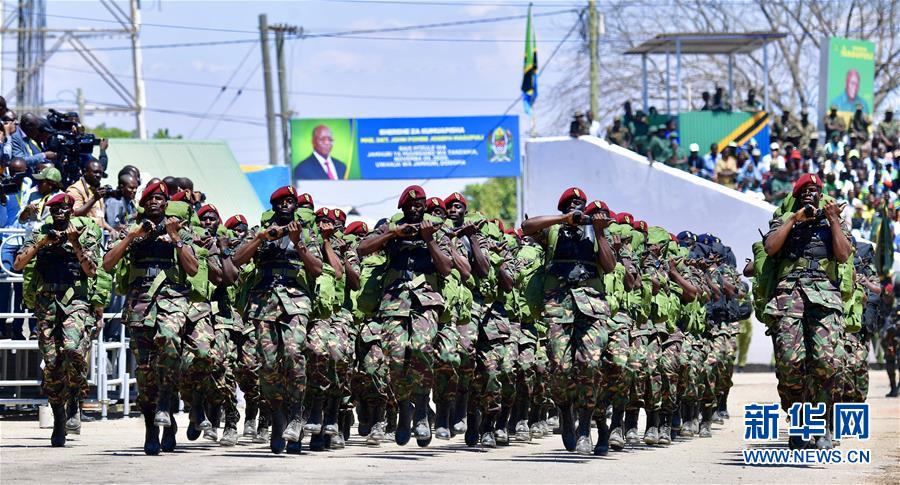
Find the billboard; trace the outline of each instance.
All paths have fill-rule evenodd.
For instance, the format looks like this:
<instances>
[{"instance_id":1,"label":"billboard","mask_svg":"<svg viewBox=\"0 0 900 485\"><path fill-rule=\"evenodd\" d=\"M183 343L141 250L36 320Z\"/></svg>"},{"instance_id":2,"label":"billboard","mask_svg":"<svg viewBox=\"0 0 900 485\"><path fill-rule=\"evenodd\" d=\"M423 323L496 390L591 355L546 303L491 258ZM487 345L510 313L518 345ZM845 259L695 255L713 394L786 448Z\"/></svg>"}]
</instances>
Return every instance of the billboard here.
<instances>
[{"instance_id":1,"label":"billboard","mask_svg":"<svg viewBox=\"0 0 900 485\"><path fill-rule=\"evenodd\" d=\"M820 123L830 106L834 105L842 116L849 118L856 109L856 105L861 105L863 113L871 115L874 105L874 88L875 44L869 41L832 37L821 42L820 61L820 76L819 105Z\"/></svg>"},{"instance_id":2,"label":"billboard","mask_svg":"<svg viewBox=\"0 0 900 485\"><path fill-rule=\"evenodd\" d=\"M519 121L517 116L470 116L472 117L295 119L291 119L291 176L295 184L305 180L411 179L483 177L514 177L519 175L520 169Z\"/></svg>"}]
</instances>

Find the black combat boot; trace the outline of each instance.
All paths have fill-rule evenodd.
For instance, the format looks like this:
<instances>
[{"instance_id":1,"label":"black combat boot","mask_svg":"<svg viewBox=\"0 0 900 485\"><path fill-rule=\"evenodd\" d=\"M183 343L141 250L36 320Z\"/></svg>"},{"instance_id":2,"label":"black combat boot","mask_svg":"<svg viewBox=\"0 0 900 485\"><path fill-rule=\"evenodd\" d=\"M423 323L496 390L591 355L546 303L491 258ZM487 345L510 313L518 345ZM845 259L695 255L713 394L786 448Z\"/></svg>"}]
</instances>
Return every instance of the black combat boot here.
<instances>
[{"instance_id":1,"label":"black combat boot","mask_svg":"<svg viewBox=\"0 0 900 485\"><path fill-rule=\"evenodd\" d=\"M466 418L465 442L467 446L473 447L477 445L480 437L481 423L482 420L481 411L473 408Z\"/></svg>"},{"instance_id":2,"label":"black combat boot","mask_svg":"<svg viewBox=\"0 0 900 485\"><path fill-rule=\"evenodd\" d=\"M644 444L651 446L658 444L659 440L659 432L658 423L659 415L658 411L646 409L647 417L645 432L643 438Z\"/></svg>"},{"instance_id":3,"label":"black combat boot","mask_svg":"<svg viewBox=\"0 0 900 485\"><path fill-rule=\"evenodd\" d=\"M567 451L575 451L577 439L575 432L575 418L571 402L559 405L559 419L562 438L564 446Z\"/></svg>"},{"instance_id":4,"label":"black combat boot","mask_svg":"<svg viewBox=\"0 0 900 485\"><path fill-rule=\"evenodd\" d=\"M580 408L578 411L578 420L576 432L576 443L574 451L580 454L589 455L593 453L593 446L590 435L593 413L593 408Z\"/></svg>"},{"instance_id":5,"label":"black combat boot","mask_svg":"<svg viewBox=\"0 0 900 485\"><path fill-rule=\"evenodd\" d=\"M395 434L395 443L401 446L405 446L409 441L411 437L411 430L414 411L414 404L410 401L403 401L398 403L398 413L397 424Z\"/></svg>"},{"instance_id":6,"label":"black combat boot","mask_svg":"<svg viewBox=\"0 0 900 485\"><path fill-rule=\"evenodd\" d=\"M481 446L487 448L495 448L497 443L494 434L494 418L495 414L491 413L484 413L481 424L480 431L481 436L480 441Z\"/></svg>"},{"instance_id":7,"label":"black combat boot","mask_svg":"<svg viewBox=\"0 0 900 485\"><path fill-rule=\"evenodd\" d=\"M178 398L173 396L169 408L170 426L163 429L162 437L160 442L162 451L167 452L172 452L176 448L177 442L176 435L177 437L178 426L172 410L178 410Z\"/></svg>"},{"instance_id":8,"label":"black combat boot","mask_svg":"<svg viewBox=\"0 0 900 485\"><path fill-rule=\"evenodd\" d=\"M365 437L371 432L372 427L375 423L372 418L372 411L370 403L364 400L361 400L356 410L358 422L359 422L358 429L358 435Z\"/></svg>"},{"instance_id":9,"label":"black combat boot","mask_svg":"<svg viewBox=\"0 0 900 485\"><path fill-rule=\"evenodd\" d=\"M61 447L65 446L66 440L66 430L67 414L64 404L56 404L51 406L54 422L53 431L51 437L51 447Z\"/></svg>"},{"instance_id":10,"label":"black combat boot","mask_svg":"<svg viewBox=\"0 0 900 485\"><path fill-rule=\"evenodd\" d=\"M310 401L309 415L306 422L302 427L304 432L309 433L311 437L318 434L322 431L323 413L323 409L324 403L322 397L313 397Z\"/></svg>"},{"instance_id":11,"label":"black combat boot","mask_svg":"<svg viewBox=\"0 0 900 485\"><path fill-rule=\"evenodd\" d=\"M66 420L65 427L67 434L72 434L79 435L81 430L82 420L81 422L80 400L77 396L73 396L69 400L66 407Z\"/></svg>"},{"instance_id":12,"label":"black combat boot","mask_svg":"<svg viewBox=\"0 0 900 485\"><path fill-rule=\"evenodd\" d=\"M633 410L626 410L624 424L625 432L625 440L627 444L632 445L640 444L640 439L638 436L637 428L640 409L635 409Z\"/></svg>"},{"instance_id":13,"label":"black combat boot","mask_svg":"<svg viewBox=\"0 0 900 485\"><path fill-rule=\"evenodd\" d=\"M145 439L143 447L145 454L153 456L157 455L161 452L159 433L159 428L155 423L155 411L152 406L142 410L145 424Z\"/></svg>"},{"instance_id":14,"label":"black combat boot","mask_svg":"<svg viewBox=\"0 0 900 485\"><path fill-rule=\"evenodd\" d=\"M898 397L898 387L897 378L895 374L896 366L895 361L886 361L885 366L888 376L890 386L890 390L885 397Z\"/></svg>"},{"instance_id":15,"label":"black combat boot","mask_svg":"<svg viewBox=\"0 0 900 485\"><path fill-rule=\"evenodd\" d=\"M283 405L273 406L271 422L272 420L272 427L270 437L270 448L273 453L279 454L285 451L286 441L283 437L283 434L287 424Z\"/></svg>"},{"instance_id":16,"label":"black combat boot","mask_svg":"<svg viewBox=\"0 0 900 485\"><path fill-rule=\"evenodd\" d=\"M612 450L619 451L623 450L626 444L624 433L624 428L623 419L625 412L624 407L614 406L610 422L610 432L608 438L608 442L609 446Z\"/></svg>"},{"instance_id":17,"label":"black combat boot","mask_svg":"<svg viewBox=\"0 0 900 485\"><path fill-rule=\"evenodd\" d=\"M494 427L495 433L495 440L498 445L509 445L509 435L507 429L511 411L509 406L503 404L495 419Z\"/></svg>"},{"instance_id":18,"label":"black combat boot","mask_svg":"<svg viewBox=\"0 0 900 485\"><path fill-rule=\"evenodd\" d=\"M468 413L467 409L469 392L467 391L461 391L456 397L455 403L453 403L451 410L451 434L464 434L467 430Z\"/></svg>"},{"instance_id":19,"label":"black combat boot","mask_svg":"<svg viewBox=\"0 0 900 485\"><path fill-rule=\"evenodd\" d=\"M427 447L432 440L431 426L431 422L429 418L429 413L430 409L429 404L430 399L428 394L424 394L415 397L414 423L414 433L419 447Z\"/></svg>"},{"instance_id":20,"label":"black combat boot","mask_svg":"<svg viewBox=\"0 0 900 485\"><path fill-rule=\"evenodd\" d=\"M604 413L597 413L598 415L594 417L598 432L598 437L596 445L594 447L593 454L596 456L604 456L608 455L609 449L609 436L610 430L606 420Z\"/></svg>"},{"instance_id":21,"label":"black combat boot","mask_svg":"<svg viewBox=\"0 0 900 485\"><path fill-rule=\"evenodd\" d=\"M435 430L434 434L435 438L442 440L449 440L452 436L450 428L450 414L453 401L439 398L436 403L435 426Z\"/></svg>"}]
</instances>

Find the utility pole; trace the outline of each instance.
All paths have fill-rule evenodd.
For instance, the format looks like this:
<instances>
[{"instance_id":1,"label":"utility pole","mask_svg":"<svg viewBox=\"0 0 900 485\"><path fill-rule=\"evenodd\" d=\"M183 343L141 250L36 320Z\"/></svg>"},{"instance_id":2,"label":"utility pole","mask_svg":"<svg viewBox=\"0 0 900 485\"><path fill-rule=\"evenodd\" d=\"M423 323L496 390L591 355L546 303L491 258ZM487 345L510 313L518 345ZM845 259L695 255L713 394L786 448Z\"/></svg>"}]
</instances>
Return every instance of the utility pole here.
<instances>
[{"instance_id":1,"label":"utility pole","mask_svg":"<svg viewBox=\"0 0 900 485\"><path fill-rule=\"evenodd\" d=\"M291 163L290 120L292 113L289 106L289 101L284 53L284 42L286 33L296 35L303 31L298 27L285 24L275 24L269 27L275 34L276 59L279 95L281 126L283 157L283 163L288 167Z\"/></svg>"},{"instance_id":2,"label":"utility pole","mask_svg":"<svg viewBox=\"0 0 900 485\"><path fill-rule=\"evenodd\" d=\"M271 66L268 47L268 32L269 28L266 14L259 14L259 22L260 40L262 51L262 61L266 110L267 131L269 159L269 164L276 165L278 160L277 151L274 105L272 89L272 77Z\"/></svg>"},{"instance_id":3,"label":"utility pole","mask_svg":"<svg viewBox=\"0 0 900 485\"><path fill-rule=\"evenodd\" d=\"M593 117L598 116L599 80L599 52L598 48L599 36L599 16L596 7L596 0L589 0L588 4L589 12L588 21L590 68L590 109Z\"/></svg>"},{"instance_id":4,"label":"utility pole","mask_svg":"<svg viewBox=\"0 0 900 485\"><path fill-rule=\"evenodd\" d=\"M145 121L144 109L146 105L146 98L144 90L144 83L142 75L142 52L139 39L141 18L138 0L130 0L131 36L134 80L134 104L136 127L137 134L139 139L144 140L148 139L148 132Z\"/></svg>"},{"instance_id":5,"label":"utility pole","mask_svg":"<svg viewBox=\"0 0 900 485\"><path fill-rule=\"evenodd\" d=\"M85 116L85 100L82 88L76 88L76 94L77 112L80 120L84 124Z\"/></svg>"}]
</instances>

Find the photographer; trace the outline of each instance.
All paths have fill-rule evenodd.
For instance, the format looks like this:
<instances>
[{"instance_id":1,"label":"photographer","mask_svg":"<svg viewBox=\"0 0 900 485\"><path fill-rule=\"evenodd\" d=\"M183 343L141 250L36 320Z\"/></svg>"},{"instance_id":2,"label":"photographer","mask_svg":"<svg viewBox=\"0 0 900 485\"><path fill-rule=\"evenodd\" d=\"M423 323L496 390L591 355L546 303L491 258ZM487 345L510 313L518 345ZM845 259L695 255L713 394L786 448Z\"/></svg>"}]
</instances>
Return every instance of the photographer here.
<instances>
[{"instance_id":1,"label":"photographer","mask_svg":"<svg viewBox=\"0 0 900 485\"><path fill-rule=\"evenodd\" d=\"M12 135L17 131L18 127L16 114L12 111L4 108L0 113L0 122L2 122L2 129L0 129L0 160L4 164L8 163L13 158L12 151Z\"/></svg>"},{"instance_id":2,"label":"photographer","mask_svg":"<svg viewBox=\"0 0 900 485\"><path fill-rule=\"evenodd\" d=\"M101 186L101 180L106 176L102 164L97 160L90 160L85 167L82 176L78 181L67 188L66 193L72 196L75 201L73 211L73 216L84 216L89 217L106 231L113 233L114 229L105 221L105 198L117 195L110 186Z\"/></svg>"},{"instance_id":3,"label":"photographer","mask_svg":"<svg viewBox=\"0 0 900 485\"><path fill-rule=\"evenodd\" d=\"M139 184L138 181L132 173L128 171L120 171L118 179L118 187L105 202L105 217L106 223L116 231L119 232L124 228L134 223L137 216L137 207L134 201Z\"/></svg>"},{"instance_id":4,"label":"photographer","mask_svg":"<svg viewBox=\"0 0 900 485\"><path fill-rule=\"evenodd\" d=\"M14 158L5 169L0 184L0 227L7 228L22 228L18 220L25 199L25 195L31 187L31 179L26 176L27 166L24 160L20 158ZM0 284L0 311L5 313L17 311L21 301L22 291L22 283L12 283L8 284ZM0 238L3 242L1 256L4 271L13 271L13 264L15 257L23 242L23 236L14 236L4 233ZM2 331L2 338L24 339L21 319L4 319L0 324ZM11 305L10 291L15 292L15 299Z\"/></svg>"},{"instance_id":5,"label":"photographer","mask_svg":"<svg viewBox=\"0 0 900 485\"><path fill-rule=\"evenodd\" d=\"M53 151L45 150L44 145L50 138L49 133L50 127L48 121L32 113L26 113L22 117L19 125L15 132L10 135L12 146L12 157L22 157L33 172L37 164L44 161L56 161L57 153Z\"/></svg>"}]
</instances>

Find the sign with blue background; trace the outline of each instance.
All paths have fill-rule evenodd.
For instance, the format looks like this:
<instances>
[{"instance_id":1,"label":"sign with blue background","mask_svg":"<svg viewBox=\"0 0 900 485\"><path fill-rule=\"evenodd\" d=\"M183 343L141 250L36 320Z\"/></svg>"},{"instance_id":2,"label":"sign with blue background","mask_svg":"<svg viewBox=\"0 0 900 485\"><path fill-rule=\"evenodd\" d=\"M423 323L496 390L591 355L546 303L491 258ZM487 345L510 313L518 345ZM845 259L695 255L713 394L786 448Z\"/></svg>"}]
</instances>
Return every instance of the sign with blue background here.
<instances>
[{"instance_id":1,"label":"sign with blue background","mask_svg":"<svg viewBox=\"0 0 900 485\"><path fill-rule=\"evenodd\" d=\"M292 176L295 183L305 180L403 179L485 177L517 177L520 171L519 117L514 116L485 116L417 118L331 119L291 119Z\"/></svg>"}]
</instances>

